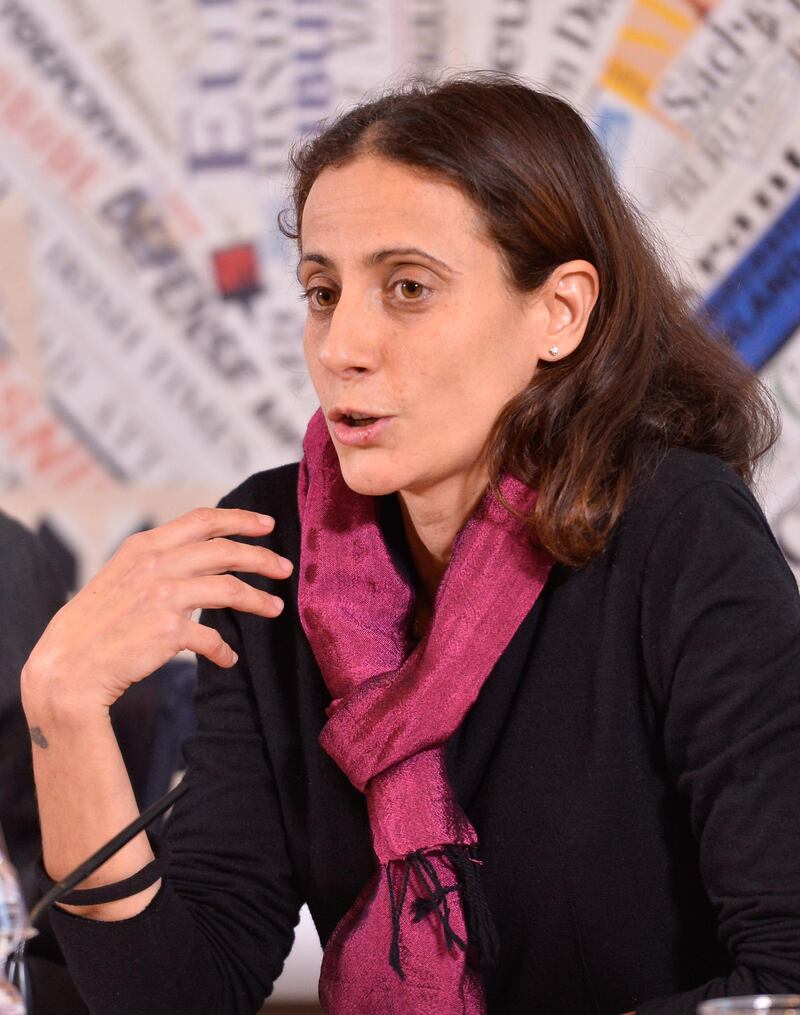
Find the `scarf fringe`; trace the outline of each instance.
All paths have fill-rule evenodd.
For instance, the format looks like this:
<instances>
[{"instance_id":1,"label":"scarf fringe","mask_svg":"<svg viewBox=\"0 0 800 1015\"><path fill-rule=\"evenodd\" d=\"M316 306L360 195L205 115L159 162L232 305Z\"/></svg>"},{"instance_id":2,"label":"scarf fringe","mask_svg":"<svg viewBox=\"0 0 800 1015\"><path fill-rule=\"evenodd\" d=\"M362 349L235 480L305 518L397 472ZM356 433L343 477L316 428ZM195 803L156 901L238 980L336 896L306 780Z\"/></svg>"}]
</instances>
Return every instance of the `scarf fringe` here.
<instances>
[{"instance_id":1,"label":"scarf fringe","mask_svg":"<svg viewBox=\"0 0 800 1015\"><path fill-rule=\"evenodd\" d=\"M499 958L500 944L499 936L486 897L481 876L482 861L478 857L477 846L446 846L444 851L457 875L464 913L468 940L475 951L474 959L478 967L486 974L496 967Z\"/></svg>"},{"instance_id":2,"label":"scarf fringe","mask_svg":"<svg viewBox=\"0 0 800 1015\"><path fill-rule=\"evenodd\" d=\"M499 953L499 939L483 888L476 846L448 845L442 849L457 879L456 884L443 886L433 865L422 850L411 851L403 860L403 873L398 891L392 881L391 862L384 865L389 892L392 921L392 935L389 952L389 963L394 968L401 980L405 979L400 956L400 922L412 869L428 892L412 902L413 922L418 922L434 911L439 918L449 951L455 946L466 953L469 961L485 973L496 967ZM456 889L460 895L467 933L466 941L453 930L447 895Z\"/></svg>"}]
</instances>

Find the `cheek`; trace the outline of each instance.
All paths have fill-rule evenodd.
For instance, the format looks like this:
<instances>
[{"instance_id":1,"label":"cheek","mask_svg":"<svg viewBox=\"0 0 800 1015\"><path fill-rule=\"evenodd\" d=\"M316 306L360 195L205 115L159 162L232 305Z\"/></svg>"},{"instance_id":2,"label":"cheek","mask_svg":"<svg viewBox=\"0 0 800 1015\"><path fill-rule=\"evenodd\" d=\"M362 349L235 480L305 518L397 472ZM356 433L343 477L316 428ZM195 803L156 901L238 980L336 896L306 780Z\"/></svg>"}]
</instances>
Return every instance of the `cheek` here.
<instances>
[{"instance_id":1,"label":"cheek","mask_svg":"<svg viewBox=\"0 0 800 1015\"><path fill-rule=\"evenodd\" d=\"M479 333L473 333L472 340L459 361L458 369L464 384L469 386L479 404L493 404L498 412L507 401L526 387L534 373L536 362L534 338L516 315L506 312L490 316L483 321Z\"/></svg>"},{"instance_id":2,"label":"cheek","mask_svg":"<svg viewBox=\"0 0 800 1015\"><path fill-rule=\"evenodd\" d=\"M454 403L460 407L461 415L467 412L478 413L482 419L487 415L496 415L507 401L526 386L533 372L533 362L526 349L514 343L512 337L497 339L489 327L476 329L475 333L454 335L451 342L442 341L437 357L419 357L414 368L420 383L429 392L433 404L443 409L451 409Z\"/></svg>"},{"instance_id":3,"label":"cheek","mask_svg":"<svg viewBox=\"0 0 800 1015\"><path fill-rule=\"evenodd\" d=\"M458 462L468 462L475 458L489 433L499 410L506 400L486 378L492 364L471 359L465 350L462 354L437 359L436 364L429 363L417 367L415 399L419 411L414 414L419 422L417 451L423 458L431 454Z\"/></svg>"},{"instance_id":4,"label":"cheek","mask_svg":"<svg viewBox=\"0 0 800 1015\"><path fill-rule=\"evenodd\" d=\"M517 303L507 297L505 293L494 291L499 287L487 286L484 290L452 306L443 330L441 349L447 350L453 372L462 378L483 377L498 380L513 370L513 365L524 352L523 346L530 344L523 339L523 327L525 323Z\"/></svg>"},{"instance_id":5,"label":"cheek","mask_svg":"<svg viewBox=\"0 0 800 1015\"><path fill-rule=\"evenodd\" d=\"M309 372L312 372L318 364L316 349L316 339L308 321L305 322L302 338L302 347L303 353Z\"/></svg>"},{"instance_id":6,"label":"cheek","mask_svg":"<svg viewBox=\"0 0 800 1015\"><path fill-rule=\"evenodd\" d=\"M319 361L316 350L316 344L313 338L309 336L307 329L304 333L302 345L307 372L311 380L313 386L320 400L325 387L326 374Z\"/></svg>"}]
</instances>

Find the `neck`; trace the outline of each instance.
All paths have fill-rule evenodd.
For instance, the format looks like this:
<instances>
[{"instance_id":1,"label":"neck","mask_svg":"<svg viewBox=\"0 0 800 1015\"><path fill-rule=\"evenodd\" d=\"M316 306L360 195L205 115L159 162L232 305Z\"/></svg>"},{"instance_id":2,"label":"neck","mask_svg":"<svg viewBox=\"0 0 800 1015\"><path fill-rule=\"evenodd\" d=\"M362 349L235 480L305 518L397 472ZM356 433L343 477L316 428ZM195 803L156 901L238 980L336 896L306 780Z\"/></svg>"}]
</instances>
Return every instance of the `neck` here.
<instances>
[{"instance_id":1,"label":"neck","mask_svg":"<svg viewBox=\"0 0 800 1015\"><path fill-rule=\"evenodd\" d=\"M428 610L432 607L439 584L450 560L454 540L484 494L489 479L483 468L476 468L475 472L465 476L455 477L433 489L418 491L400 491L398 495L408 544L427 602Z\"/></svg>"}]
</instances>

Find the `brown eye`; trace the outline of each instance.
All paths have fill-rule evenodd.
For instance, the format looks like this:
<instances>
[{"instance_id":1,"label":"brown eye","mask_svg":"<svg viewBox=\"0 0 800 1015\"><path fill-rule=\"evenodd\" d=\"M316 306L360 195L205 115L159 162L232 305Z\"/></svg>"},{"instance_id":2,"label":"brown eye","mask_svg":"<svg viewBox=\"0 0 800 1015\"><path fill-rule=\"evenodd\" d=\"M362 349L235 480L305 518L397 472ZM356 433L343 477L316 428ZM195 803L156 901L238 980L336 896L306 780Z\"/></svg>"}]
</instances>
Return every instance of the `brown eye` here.
<instances>
[{"instance_id":1,"label":"brown eye","mask_svg":"<svg viewBox=\"0 0 800 1015\"><path fill-rule=\"evenodd\" d=\"M404 296L409 300L418 300L422 295L425 288L422 284L412 280L401 280L398 284Z\"/></svg>"},{"instance_id":2,"label":"brown eye","mask_svg":"<svg viewBox=\"0 0 800 1015\"><path fill-rule=\"evenodd\" d=\"M306 293L306 297L311 301L312 305L320 309L327 309L334 306L336 301L335 294L332 289L319 286L310 288Z\"/></svg>"}]
</instances>

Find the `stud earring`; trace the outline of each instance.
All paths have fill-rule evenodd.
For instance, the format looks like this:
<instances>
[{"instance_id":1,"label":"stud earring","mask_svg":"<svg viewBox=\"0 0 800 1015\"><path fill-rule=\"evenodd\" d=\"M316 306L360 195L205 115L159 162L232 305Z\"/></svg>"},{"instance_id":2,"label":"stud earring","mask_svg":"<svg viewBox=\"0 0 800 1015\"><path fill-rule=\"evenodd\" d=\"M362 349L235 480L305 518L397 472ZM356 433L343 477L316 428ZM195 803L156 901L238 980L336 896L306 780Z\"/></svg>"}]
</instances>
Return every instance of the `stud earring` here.
<instances>
[{"instance_id":1,"label":"stud earring","mask_svg":"<svg viewBox=\"0 0 800 1015\"><path fill-rule=\"evenodd\" d=\"M555 357L558 354L559 350L557 346L553 346L548 350L549 354Z\"/></svg>"}]
</instances>

